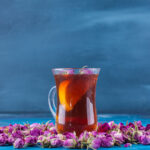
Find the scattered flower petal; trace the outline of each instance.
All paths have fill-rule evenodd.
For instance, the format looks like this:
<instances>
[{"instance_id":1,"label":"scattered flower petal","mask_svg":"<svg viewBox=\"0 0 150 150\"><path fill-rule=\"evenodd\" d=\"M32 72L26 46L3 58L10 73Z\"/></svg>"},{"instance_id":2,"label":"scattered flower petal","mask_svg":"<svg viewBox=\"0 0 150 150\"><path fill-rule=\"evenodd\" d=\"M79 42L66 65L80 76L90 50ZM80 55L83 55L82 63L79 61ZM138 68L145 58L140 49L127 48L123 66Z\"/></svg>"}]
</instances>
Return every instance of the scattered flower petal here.
<instances>
[{"instance_id":1,"label":"scattered flower petal","mask_svg":"<svg viewBox=\"0 0 150 150\"><path fill-rule=\"evenodd\" d=\"M123 147L129 147L133 145L131 143L127 143L123 145L125 146Z\"/></svg>"}]
</instances>

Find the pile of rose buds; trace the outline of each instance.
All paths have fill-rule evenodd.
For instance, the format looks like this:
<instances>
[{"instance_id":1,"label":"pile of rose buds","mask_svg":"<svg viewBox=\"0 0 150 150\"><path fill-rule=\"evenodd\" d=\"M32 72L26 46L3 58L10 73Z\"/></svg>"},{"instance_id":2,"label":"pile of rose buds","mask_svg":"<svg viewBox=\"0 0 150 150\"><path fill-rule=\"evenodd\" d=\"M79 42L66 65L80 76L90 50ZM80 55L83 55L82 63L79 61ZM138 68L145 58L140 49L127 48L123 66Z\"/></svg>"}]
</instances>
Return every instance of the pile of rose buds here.
<instances>
[{"instance_id":1,"label":"pile of rose buds","mask_svg":"<svg viewBox=\"0 0 150 150\"><path fill-rule=\"evenodd\" d=\"M132 145L133 144L141 144L146 145L150 144L150 125L149 123L146 127L142 126L141 120L133 123L128 123L125 125L122 123L116 124L112 121L108 123L98 123L98 127L97 131L89 132L86 131L80 134L80 136L76 136L75 132L73 133L68 132L63 134L58 134L53 123L48 122L44 124L35 123L31 124L23 124L25 125L17 124L11 125L11 124L8 126L0 127L0 146L9 145L13 145L15 149L16 148L24 148L30 146L40 146L44 148L58 147L73 148L78 148L97 149L102 147L106 147L119 146L124 145L124 147L128 147Z\"/></svg>"}]
</instances>

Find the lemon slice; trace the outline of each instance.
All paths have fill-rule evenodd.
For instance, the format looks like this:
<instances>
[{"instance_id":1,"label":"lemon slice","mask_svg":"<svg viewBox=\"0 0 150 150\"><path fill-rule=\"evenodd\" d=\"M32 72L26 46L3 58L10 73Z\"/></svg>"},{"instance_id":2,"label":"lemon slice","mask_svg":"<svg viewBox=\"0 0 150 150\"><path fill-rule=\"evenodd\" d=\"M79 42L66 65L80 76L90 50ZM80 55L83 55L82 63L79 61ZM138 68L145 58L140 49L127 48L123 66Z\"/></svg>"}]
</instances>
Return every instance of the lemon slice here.
<instances>
[{"instance_id":1,"label":"lemon slice","mask_svg":"<svg viewBox=\"0 0 150 150\"><path fill-rule=\"evenodd\" d=\"M89 82L84 81L81 79L77 79L79 80L66 80L60 83L59 88L59 99L61 104L66 111L71 111L81 98L86 92L89 88L90 86Z\"/></svg>"},{"instance_id":2,"label":"lemon slice","mask_svg":"<svg viewBox=\"0 0 150 150\"><path fill-rule=\"evenodd\" d=\"M72 108L67 101L66 97L67 97L66 93L67 95L67 88L69 84L69 82L70 81L66 80L62 82L61 82L59 86L59 99L61 104L64 108L67 112L68 111L72 110Z\"/></svg>"}]
</instances>

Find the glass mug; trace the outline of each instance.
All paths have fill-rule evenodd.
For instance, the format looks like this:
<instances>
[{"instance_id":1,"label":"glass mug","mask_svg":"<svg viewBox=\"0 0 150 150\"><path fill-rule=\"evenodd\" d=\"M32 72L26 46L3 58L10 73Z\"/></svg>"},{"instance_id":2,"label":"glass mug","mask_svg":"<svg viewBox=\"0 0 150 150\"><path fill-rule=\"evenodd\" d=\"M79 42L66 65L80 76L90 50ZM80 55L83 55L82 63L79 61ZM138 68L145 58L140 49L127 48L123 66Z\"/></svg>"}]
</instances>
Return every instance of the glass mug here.
<instances>
[{"instance_id":1,"label":"glass mug","mask_svg":"<svg viewBox=\"0 0 150 150\"><path fill-rule=\"evenodd\" d=\"M71 132L75 131L77 135L86 130L87 131L93 131L97 129L97 117L95 100L96 92L96 85L98 77L100 70L100 68L54 68L56 69L52 69L53 74L55 79L56 85L51 88L48 95L48 102L50 110L52 114L55 119L56 127L58 133ZM55 100L55 96L57 90L57 107L56 109Z\"/></svg>"}]
</instances>

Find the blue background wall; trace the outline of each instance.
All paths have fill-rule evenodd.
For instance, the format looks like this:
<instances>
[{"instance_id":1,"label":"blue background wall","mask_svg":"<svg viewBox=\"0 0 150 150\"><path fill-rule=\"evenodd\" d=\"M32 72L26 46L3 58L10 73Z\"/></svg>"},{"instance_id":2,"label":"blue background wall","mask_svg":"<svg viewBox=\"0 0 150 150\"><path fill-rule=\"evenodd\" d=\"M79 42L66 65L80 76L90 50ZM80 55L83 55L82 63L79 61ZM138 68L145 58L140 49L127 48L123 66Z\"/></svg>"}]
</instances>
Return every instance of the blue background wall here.
<instances>
[{"instance_id":1,"label":"blue background wall","mask_svg":"<svg viewBox=\"0 0 150 150\"><path fill-rule=\"evenodd\" d=\"M87 65L90 67L100 67L102 68L97 86L97 111L103 113L133 113L150 114L150 26L150 0L0 0L0 113L19 112L33 113L40 112L44 113L49 111L47 103L47 95L50 88L55 83L51 72L51 68L58 67L80 67Z\"/></svg>"}]
</instances>

